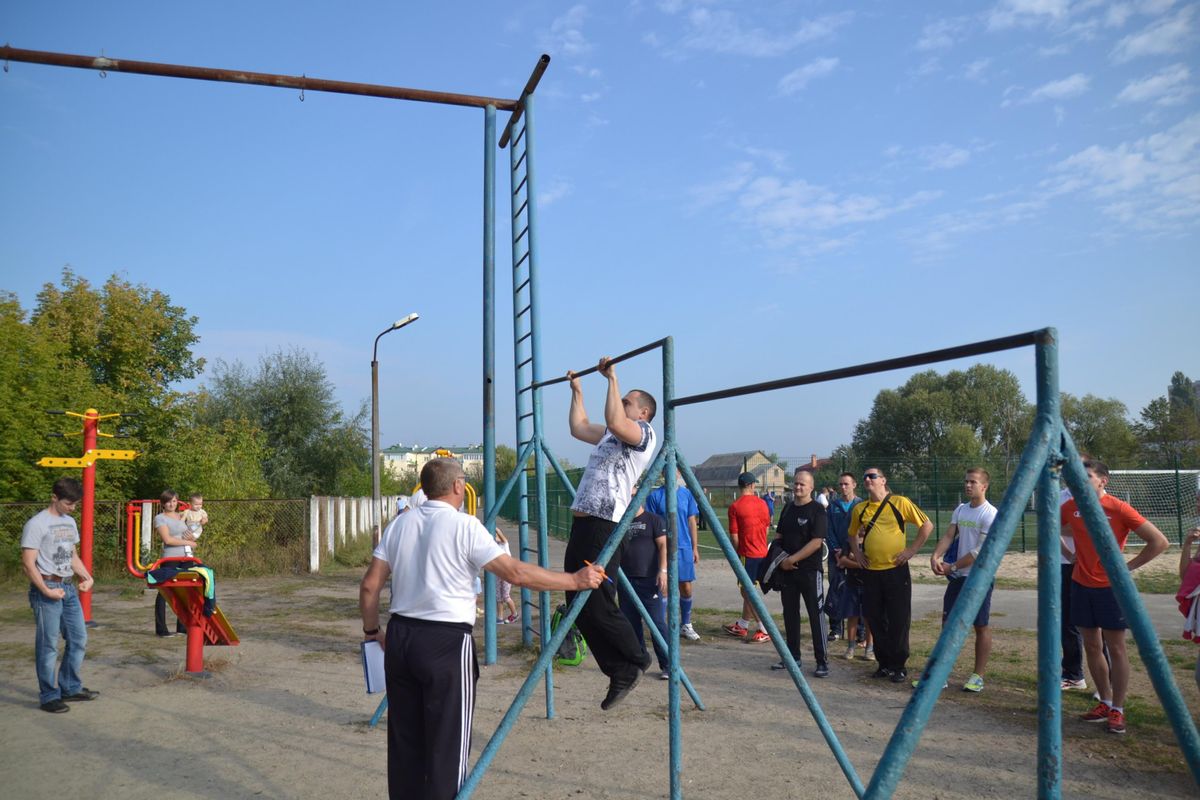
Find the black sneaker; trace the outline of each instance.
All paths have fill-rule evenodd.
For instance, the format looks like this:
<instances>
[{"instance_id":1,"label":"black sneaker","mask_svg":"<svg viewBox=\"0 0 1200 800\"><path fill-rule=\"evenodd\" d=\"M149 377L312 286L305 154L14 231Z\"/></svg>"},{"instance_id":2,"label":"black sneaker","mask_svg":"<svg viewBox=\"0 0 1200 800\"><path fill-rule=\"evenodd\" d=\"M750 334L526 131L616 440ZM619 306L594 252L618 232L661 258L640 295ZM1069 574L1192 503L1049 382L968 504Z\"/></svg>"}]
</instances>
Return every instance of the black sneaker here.
<instances>
[{"instance_id":1,"label":"black sneaker","mask_svg":"<svg viewBox=\"0 0 1200 800\"><path fill-rule=\"evenodd\" d=\"M71 709L60 699L55 699L40 705L41 710L51 713L62 713L67 712Z\"/></svg>"},{"instance_id":2,"label":"black sneaker","mask_svg":"<svg viewBox=\"0 0 1200 800\"><path fill-rule=\"evenodd\" d=\"M896 683L901 683L905 681L907 677L906 669L902 668L897 670L892 671L890 677L891 682Z\"/></svg>"},{"instance_id":3,"label":"black sneaker","mask_svg":"<svg viewBox=\"0 0 1200 800\"><path fill-rule=\"evenodd\" d=\"M770 669L777 671L785 670L786 666L783 660L771 665ZM802 668L801 660L796 659L797 667Z\"/></svg>"},{"instance_id":4,"label":"black sneaker","mask_svg":"<svg viewBox=\"0 0 1200 800\"><path fill-rule=\"evenodd\" d=\"M601 705L602 710L609 710L624 700L640 682L643 673L641 669L636 669L632 677L622 681L610 680L610 687Z\"/></svg>"},{"instance_id":5,"label":"black sneaker","mask_svg":"<svg viewBox=\"0 0 1200 800\"><path fill-rule=\"evenodd\" d=\"M880 666L872 675L873 678L888 678L892 677L892 671L886 667Z\"/></svg>"},{"instance_id":6,"label":"black sneaker","mask_svg":"<svg viewBox=\"0 0 1200 800\"><path fill-rule=\"evenodd\" d=\"M82 701L90 701L98 697L100 693L96 691L85 688L80 688L80 691L74 694L62 696L62 700L67 702Z\"/></svg>"},{"instance_id":7,"label":"black sneaker","mask_svg":"<svg viewBox=\"0 0 1200 800\"><path fill-rule=\"evenodd\" d=\"M831 630L827 635L827 642L834 642L840 639L838 632Z\"/></svg>"},{"instance_id":8,"label":"black sneaker","mask_svg":"<svg viewBox=\"0 0 1200 800\"><path fill-rule=\"evenodd\" d=\"M824 678L828 677L830 671L828 665L824 663L818 664L814 672L814 676L818 678Z\"/></svg>"}]
</instances>

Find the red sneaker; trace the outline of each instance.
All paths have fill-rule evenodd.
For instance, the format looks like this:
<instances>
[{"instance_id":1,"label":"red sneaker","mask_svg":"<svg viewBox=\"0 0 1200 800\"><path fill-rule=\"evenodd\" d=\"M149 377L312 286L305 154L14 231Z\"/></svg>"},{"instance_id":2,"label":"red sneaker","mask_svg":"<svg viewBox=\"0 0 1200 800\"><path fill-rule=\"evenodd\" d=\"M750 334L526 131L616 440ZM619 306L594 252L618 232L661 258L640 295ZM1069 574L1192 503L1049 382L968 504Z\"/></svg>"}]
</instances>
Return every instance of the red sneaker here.
<instances>
[{"instance_id":1,"label":"red sneaker","mask_svg":"<svg viewBox=\"0 0 1200 800\"><path fill-rule=\"evenodd\" d=\"M1111 709L1107 719L1107 732L1114 734L1126 734L1126 726L1123 712L1115 709Z\"/></svg>"},{"instance_id":2,"label":"red sneaker","mask_svg":"<svg viewBox=\"0 0 1200 800\"><path fill-rule=\"evenodd\" d=\"M1095 707L1081 716L1082 720L1090 722L1105 722L1110 719L1110 714L1113 710L1107 703L1099 702Z\"/></svg>"},{"instance_id":3,"label":"red sneaker","mask_svg":"<svg viewBox=\"0 0 1200 800\"><path fill-rule=\"evenodd\" d=\"M722 626L723 630L728 634L740 638L745 637L747 633L747 628L743 627L740 623L735 621L734 623L727 624Z\"/></svg>"},{"instance_id":4,"label":"red sneaker","mask_svg":"<svg viewBox=\"0 0 1200 800\"><path fill-rule=\"evenodd\" d=\"M766 643L771 641L770 635L761 630L758 630L746 640L750 643Z\"/></svg>"}]
</instances>

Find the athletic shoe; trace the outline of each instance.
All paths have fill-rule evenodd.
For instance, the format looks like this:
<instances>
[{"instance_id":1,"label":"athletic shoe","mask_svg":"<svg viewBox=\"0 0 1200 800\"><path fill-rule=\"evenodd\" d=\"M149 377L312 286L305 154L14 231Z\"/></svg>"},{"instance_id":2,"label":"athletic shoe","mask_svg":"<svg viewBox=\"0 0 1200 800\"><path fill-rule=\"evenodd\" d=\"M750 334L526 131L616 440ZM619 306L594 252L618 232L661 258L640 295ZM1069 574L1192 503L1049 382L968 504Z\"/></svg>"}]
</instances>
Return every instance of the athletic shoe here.
<instances>
[{"instance_id":1,"label":"athletic shoe","mask_svg":"<svg viewBox=\"0 0 1200 800\"><path fill-rule=\"evenodd\" d=\"M767 643L771 641L770 635L760 629L745 640L750 643Z\"/></svg>"},{"instance_id":2,"label":"athletic shoe","mask_svg":"<svg viewBox=\"0 0 1200 800\"><path fill-rule=\"evenodd\" d=\"M745 637L748 631L746 627L742 626L738 621L730 624L723 625L722 628L727 634L740 638Z\"/></svg>"},{"instance_id":3,"label":"athletic shoe","mask_svg":"<svg viewBox=\"0 0 1200 800\"><path fill-rule=\"evenodd\" d=\"M98 697L100 693L86 688L82 688L74 694L62 696L62 700L67 702L82 701L90 701Z\"/></svg>"},{"instance_id":4,"label":"athletic shoe","mask_svg":"<svg viewBox=\"0 0 1200 800\"><path fill-rule=\"evenodd\" d=\"M1092 709L1081 716L1082 720L1090 722L1104 722L1108 720L1113 710L1109 704L1101 701Z\"/></svg>"},{"instance_id":5,"label":"athletic shoe","mask_svg":"<svg viewBox=\"0 0 1200 800\"><path fill-rule=\"evenodd\" d=\"M1063 691L1072 690L1086 691L1088 687L1085 679L1082 678L1077 680L1067 679L1063 679L1061 682L1061 688Z\"/></svg>"},{"instance_id":6,"label":"athletic shoe","mask_svg":"<svg viewBox=\"0 0 1200 800\"><path fill-rule=\"evenodd\" d=\"M622 681L610 680L610 687L601 705L602 710L609 710L624 700L640 682L642 675L642 671L635 668L632 677Z\"/></svg>"},{"instance_id":7,"label":"athletic shoe","mask_svg":"<svg viewBox=\"0 0 1200 800\"><path fill-rule=\"evenodd\" d=\"M831 630L827 635L827 642L834 642L840 639L839 634L835 631Z\"/></svg>"},{"instance_id":8,"label":"athletic shoe","mask_svg":"<svg viewBox=\"0 0 1200 800\"><path fill-rule=\"evenodd\" d=\"M864 655L865 660L874 662L876 659L874 650L874 646L867 646Z\"/></svg>"},{"instance_id":9,"label":"athletic shoe","mask_svg":"<svg viewBox=\"0 0 1200 800\"><path fill-rule=\"evenodd\" d=\"M921 679L914 679L911 683L912 688L917 689L921 683ZM948 688L948 681L943 683L942 689Z\"/></svg>"},{"instance_id":10,"label":"athletic shoe","mask_svg":"<svg viewBox=\"0 0 1200 800\"><path fill-rule=\"evenodd\" d=\"M828 665L824 663L822 663L817 665L817 666L813 673L816 678L825 678L829 676L830 671Z\"/></svg>"},{"instance_id":11,"label":"athletic shoe","mask_svg":"<svg viewBox=\"0 0 1200 800\"><path fill-rule=\"evenodd\" d=\"M982 677L977 674L972 674L964 684L962 689L965 691L978 693L982 691L984 687L984 682Z\"/></svg>"},{"instance_id":12,"label":"athletic shoe","mask_svg":"<svg viewBox=\"0 0 1200 800\"><path fill-rule=\"evenodd\" d=\"M41 710L51 713L63 713L70 710L68 706L60 699L55 699L40 705Z\"/></svg>"},{"instance_id":13,"label":"athletic shoe","mask_svg":"<svg viewBox=\"0 0 1200 800\"><path fill-rule=\"evenodd\" d=\"M907 674L906 669L900 668L891 672L890 679L892 683L901 683L907 681Z\"/></svg>"},{"instance_id":14,"label":"athletic shoe","mask_svg":"<svg viewBox=\"0 0 1200 800\"><path fill-rule=\"evenodd\" d=\"M771 665L770 670L776 671L785 670L786 666L783 661L780 661ZM797 661L797 666L801 665L799 661Z\"/></svg>"},{"instance_id":15,"label":"athletic shoe","mask_svg":"<svg viewBox=\"0 0 1200 800\"><path fill-rule=\"evenodd\" d=\"M886 667L880 665L872 675L873 678L890 678L892 675L892 671Z\"/></svg>"},{"instance_id":16,"label":"athletic shoe","mask_svg":"<svg viewBox=\"0 0 1200 800\"><path fill-rule=\"evenodd\" d=\"M702 639L701 637L695 630L691 622L681 625L680 632L686 639L694 641Z\"/></svg>"},{"instance_id":17,"label":"athletic shoe","mask_svg":"<svg viewBox=\"0 0 1200 800\"><path fill-rule=\"evenodd\" d=\"M856 644L852 642L848 645L844 655L845 660L852 660L854 657L856 648Z\"/></svg>"},{"instance_id":18,"label":"athletic shoe","mask_svg":"<svg viewBox=\"0 0 1200 800\"><path fill-rule=\"evenodd\" d=\"M670 680L670 673L666 670L662 670L658 676L660 680L666 681Z\"/></svg>"},{"instance_id":19,"label":"athletic shoe","mask_svg":"<svg viewBox=\"0 0 1200 800\"><path fill-rule=\"evenodd\" d=\"M1126 734L1126 729L1125 720L1123 712L1115 709L1111 709L1107 721L1107 732L1114 734Z\"/></svg>"},{"instance_id":20,"label":"athletic shoe","mask_svg":"<svg viewBox=\"0 0 1200 800\"><path fill-rule=\"evenodd\" d=\"M503 621L507 624L517 623L518 619L517 614L511 614Z\"/></svg>"}]
</instances>

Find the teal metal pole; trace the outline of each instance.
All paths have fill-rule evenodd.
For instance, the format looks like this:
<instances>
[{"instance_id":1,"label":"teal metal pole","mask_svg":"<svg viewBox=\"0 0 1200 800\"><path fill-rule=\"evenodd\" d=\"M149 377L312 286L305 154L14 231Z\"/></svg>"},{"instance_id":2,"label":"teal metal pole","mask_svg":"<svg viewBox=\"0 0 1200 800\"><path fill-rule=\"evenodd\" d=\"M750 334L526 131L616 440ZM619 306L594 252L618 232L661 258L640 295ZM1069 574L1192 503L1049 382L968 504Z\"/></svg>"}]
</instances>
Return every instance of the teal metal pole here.
<instances>
[{"instance_id":1,"label":"teal metal pole","mask_svg":"<svg viewBox=\"0 0 1200 800\"><path fill-rule=\"evenodd\" d=\"M487 527L494 536L494 518L490 512L497 507L495 489L495 223L495 182L496 108L489 104L484 111L483 272L483 387L483 489L485 517L491 517L493 521ZM496 606L496 577L490 572L485 571L484 586L485 607L484 646L486 666L497 662Z\"/></svg>"},{"instance_id":2,"label":"teal metal pole","mask_svg":"<svg viewBox=\"0 0 1200 800\"><path fill-rule=\"evenodd\" d=\"M1059 499L1059 472L1061 465L1061 410L1059 386L1057 331L1050 329L1047 341L1036 346L1035 355L1038 418L1054 426L1046 465L1042 469L1036 500L1038 527L1038 747L1037 772L1039 800L1058 800L1061 796L1062 762L1062 698L1061 681L1062 637L1061 624L1064 611L1061 607L1062 587ZM1024 512L1022 512L1022 532L1024 536Z\"/></svg>"},{"instance_id":3,"label":"teal metal pole","mask_svg":"<svg viewBox=\"0 0 1200 800\"><path fill-rule=\"evenodd\" d=\"M552 453L544 440L538 444L556 473L564 489L573 502L576 494L575 488L566 473L562 468L558 460Z\"/></svg>"},{"instance_id":4,"label":"teal metal pole","mask_svg":"<svg viewBox=\"0 0 1200 800\"><path fill-rule=\"evenodd\" d=\"M1050 439L1057 429L1056 424L1039 417L1013 481L1003 497L991 529L958 598L946 619L939 637L927 661L918 686L901 716L863 797L872 800L881 800L892 797L928 720L935 703L960 651L1015 530L1017 522L1032 493L1050 447Z\"/></svg>"},{"instance_id":5,"label":"teal metal pole","mask_svg":"<svg viewBox=\"0 0 1200 800\"><path fill-rule=\"evenodd\" d=\"M864 789L862 783L815 696L787 647L785 641L764 602L762 594L755 588L747 594L759 617L760 623L767 627L772 642L836 760L857 796L862 798ZM713 535L742 586L755 587L737 555L721 523L689 466L681 454L676 453L676 459L686 484L695 496L702 513L708 521Z\"/></svg>"},{"instance_id":6,"label":"teal metal pole","mask_svg":"<svg viewBox=\"0 0 1200 800\"><path fill-rule=\"evenodd\" d=\"M533 443L529 442L522 447L518 453L515 469L497 494L497 501L493 504L484 521L485 526L490 529L494 527L495 521L503 504L520 478L524 476L524 470L523 465L532 451Z\"/></svg>"},{"instance_id":7,"label":"teal metal pole","mask_svg":"<svg viewBox=\"0 0 1200 800\"><path fill-rule=\"evenodd\" d=\"M1195 781L1200 787L1200 736L1175 682L1153 626L1122 555L1118 549L1102 507L1087 478L1086 471L1069 433L1063 432L1065 462L1063 473L1128 624L1133 633L1143 662L1176 735L1178 743Z\"/></svg>"},{"instance_id":8,"label":"teal metal pole","mask_svg":"<svg viewBox=\"0 0 1200 800\"><path fill-rule=\"evenodd\" d=\"M617 581L639 612L640 617L651 632L653 640L665 650L669 651L668 640L664 639L648 610L637 595L632 584L622 570L618 570ZM689 694L696 708L701 711L706 710L697 692L681 667L679 673L679 679Z\"/></svg>"},{"instance_id":9,"label":"teal metal pole","mask_svg":"<svg viewBox=\"0 0 1200 800\"><path fill-rule=\"evenodd\" d=\"M674 367L673 338L666 337L662 351L664 438L665 461L664 466L664 497L666 501L668 528L668 589L667 606L668 634L667 641L669 681L668 692L669 734L669 783L671 800L679 800L682 796L682 732L679 685L682 669L680 665L680 600L678 578L678 548L679 534L676 443L675 410L672 405L674 398ZM654 472L648 472L646 482L650 483L649 477ZM698 542L693 542L693 547L698 546Z\"/></svg>"}]
</instances>

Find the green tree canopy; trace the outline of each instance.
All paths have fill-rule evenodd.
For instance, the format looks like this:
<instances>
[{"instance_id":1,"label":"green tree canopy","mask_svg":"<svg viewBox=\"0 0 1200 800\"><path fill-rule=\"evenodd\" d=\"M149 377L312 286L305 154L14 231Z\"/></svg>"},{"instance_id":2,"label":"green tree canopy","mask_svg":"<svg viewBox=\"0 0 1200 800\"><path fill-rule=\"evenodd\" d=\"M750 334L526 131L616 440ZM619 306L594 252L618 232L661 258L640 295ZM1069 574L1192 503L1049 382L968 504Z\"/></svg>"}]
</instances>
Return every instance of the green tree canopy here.
<instances>
[{"instance_id":1,"label":"green tree canopy","mask_svg":"<svg viewBox=\"0 0 1200 800\"><path fill-rule=\"evenodd\" d=\"M1173 373L1166 395L1152 400L1140 413L1140 421L1134 428L1148 465L1162 467L1175 465L1190 466L1200 463L1200 400L1197 396L1196 384L1181 371Z\"/></svg>"},{"instance_id":2,"label":"green tree canopy","mask_svg":"<svg viewBox=\"0 0 1200 800\"><path fill-rule=\"evenodd\" d=\"M1062 391L1061 402L1063 420L1077 448L1081 451L1113 465L1131 463L1138 451L1138 444L1132 424L1127 419L1127 406L1114 398L1105 399L1089 394L1078 397Z\"/></svg>"},{"instance_id":3,"label":"green tree canopy","mask_svg":"<svg viewBox=\"0 0 1200 800\"><path fill-rule=\"evenodd\" d=\"M338 494L365 486L370 494L370 449L365 424L367 413L365 402L353 416L345 416L335 398L323 364L306 352L297 349L287 352L280 351L262 358L255 373L239 362L229 364L218 360L207 388L201 394L199 420L214 427L227 420L245 420L262 431L269 451L263 461L263 471L274 497L292 497L313 494Z\"/></svg>"}]
</instances>

